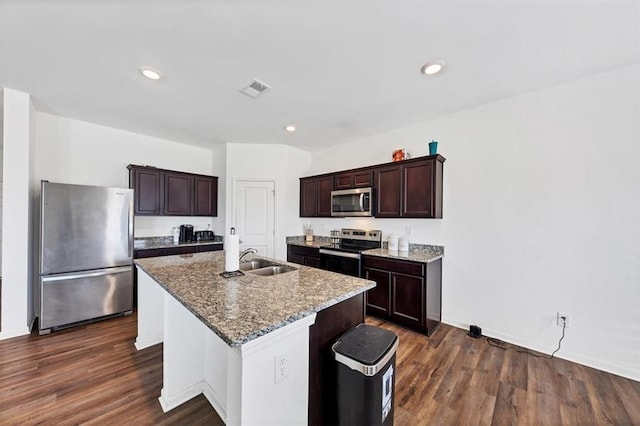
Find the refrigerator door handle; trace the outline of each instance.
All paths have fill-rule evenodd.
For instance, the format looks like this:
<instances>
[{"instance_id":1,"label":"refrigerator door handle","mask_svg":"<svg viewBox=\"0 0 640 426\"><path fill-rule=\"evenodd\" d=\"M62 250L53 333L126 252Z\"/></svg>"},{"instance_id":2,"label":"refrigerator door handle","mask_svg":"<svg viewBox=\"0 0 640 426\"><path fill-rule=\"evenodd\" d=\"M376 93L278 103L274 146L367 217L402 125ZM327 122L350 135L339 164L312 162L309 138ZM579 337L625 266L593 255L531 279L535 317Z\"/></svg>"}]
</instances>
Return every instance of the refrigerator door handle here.
<instances>
[{"instance_id":1,"label":"refrigerator door handle","mask_svg":"<svg viewBox=\"0 0 640 426\"><path fill-rule=\"evenodd\" d=\"M122 266L124 267L119 267L104 269L99 270L90 272L78 272L67 274L58 274L50 276L42 276L42 282L49 282L65 280L69 280L88 277L95 277L108 275L120 273L131 272L133 268L130 266Z\"/></svg>"},{"instance_id":2,"label":"refrigerator door handle","mask_svg":"<svg viewBox=\"0 0 640 426\"><path fill-rule=\"evenodd\" d=\"M131 202L129 206L128 231L128 242L129 257L132 261L134 256L133 250L134 242L133 243L134 237L134 215L133 202Z\"/></svg>"},{"instance_id":3,"label":"refrigerator door handle","mask_svg":"<svg viewBox=\"0 0 640 426\"><path fill-rule=\"evenodd\" d=\"M129 224L130 224L129 229L128 248L128 253L130 258L133 259L133 241L132 234L133 236L132 229L132 222L130 219Z\"/></svg>"}]
</instances>

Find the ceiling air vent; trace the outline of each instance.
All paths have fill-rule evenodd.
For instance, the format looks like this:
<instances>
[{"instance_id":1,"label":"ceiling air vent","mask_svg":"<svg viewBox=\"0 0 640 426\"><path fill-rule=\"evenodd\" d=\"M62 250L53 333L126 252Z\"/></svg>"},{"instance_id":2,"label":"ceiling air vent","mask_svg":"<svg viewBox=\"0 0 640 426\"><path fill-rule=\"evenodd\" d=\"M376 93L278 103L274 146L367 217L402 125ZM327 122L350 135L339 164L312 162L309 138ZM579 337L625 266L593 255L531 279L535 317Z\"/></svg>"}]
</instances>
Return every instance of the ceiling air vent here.
<instances>
[{"instance_id":1,"label":"ceiling air vent","mask_svg":"<svg viewBox=\"0 0 640 426\"><path fill-rule=\"evenodd\" d=\"M254 79L249 85L244 88L240 90L240 92L252 98L255 98L270 88L268 85L256 79Z\"/></svg>"}]
</instances>

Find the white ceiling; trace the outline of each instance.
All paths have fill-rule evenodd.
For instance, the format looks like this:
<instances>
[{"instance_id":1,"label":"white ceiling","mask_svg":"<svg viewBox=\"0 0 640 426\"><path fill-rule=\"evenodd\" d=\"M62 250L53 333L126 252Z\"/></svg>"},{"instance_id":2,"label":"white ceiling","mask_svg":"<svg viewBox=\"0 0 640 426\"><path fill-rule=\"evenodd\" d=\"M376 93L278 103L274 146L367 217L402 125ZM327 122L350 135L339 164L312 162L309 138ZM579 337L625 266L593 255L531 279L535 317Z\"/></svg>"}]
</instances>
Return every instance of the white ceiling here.
<instances>
[{"instance_id":1,"label":"white ceiling","mask_svg":"<svg viewBox=\"0 0 640 426\"><path fill-rule=\"evenodd\" d=\"M30 93L41 111L205 147L220 143L281 143L312 151L518 94L640 62L638 2L553 2L285 1L52 1L0 1L0 86ZM418 73L422 65L431 58L445 58L448 67L440 76L429 78ZM255 100L237 92L256 77L273 88ZM165 77L158 83L142 78L136 69L145 64L160 70ZM286 134L282 126L291 122L299 126L295 134Z\"/></svg>"}]
</instances>

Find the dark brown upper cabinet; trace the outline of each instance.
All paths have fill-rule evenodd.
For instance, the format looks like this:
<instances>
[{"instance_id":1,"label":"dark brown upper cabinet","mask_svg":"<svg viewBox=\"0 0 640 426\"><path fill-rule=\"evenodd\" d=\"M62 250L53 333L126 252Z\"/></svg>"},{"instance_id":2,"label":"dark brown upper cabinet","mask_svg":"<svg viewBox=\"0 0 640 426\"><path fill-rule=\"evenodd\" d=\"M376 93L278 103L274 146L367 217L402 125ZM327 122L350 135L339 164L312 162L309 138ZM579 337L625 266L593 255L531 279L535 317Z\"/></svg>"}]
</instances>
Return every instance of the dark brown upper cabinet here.
<instances>
[{"instance_id":1,"label":"dark brown upper cabinet","mask_svg":"<svg viewBox=\"0 0 640 426\"><path fill-rule=\"evenodd\" d=\"M160 170L147 168L133 167L129 166L130 174L130 188L134 188L134 211L136 215L163 215L164 197L163 189L164 187L164 179L163 174Z\"/></svg>"},{"instance_id":2,"label":"dark brown upper cabinet","mask_svg":"<svg viewBox=\"0 0 640 426\"><path fill-rule=\"evenodd\" d=\"M310 217L331 216L331 189L338 190L372 186L374 190L374 216L378 218L442 218L443 184L443 165L445 158L439 155L433 155L357 169L347 170L325 175L300 178L300 217Z\"/></svg>"},{"instance_id":3,"label":"dark brown upper cabinet","mask_svg":"<svg viewBox=\"0 0 640 426\"><path fill-rule=\"evenodd\" d=\"M164 215L183 216L217 216L217 188L218 178L213 176L199 175L167 170L144 166L129 165L128 168L130 173L129 186L134 189L134 215L160 216Z\"/></svg>"},{"instance_id":4,"label":"dark brown upper cabinet","mask_svg":"<svg viewBox=\"0 0 640 426\"><path fill-rule=\"evenodd\" d=\"M194 175L194 193L193 216L217 216L217 204L218 182L218 177Z\"/></svg>"},{"instance_id":5,"label":"dark brown upper cabinet","mask_svg":"<svg viewBox=\"0 0 640 426\"><path fill-rule=\"evenodd\" d=\"M333 176L319 176L321 177L300 178L300 217L327 217L331 216L331 192L333 189Z\"/></svg>"},{"instance_id":6,"label":"dark brown upper cabinet","mask_svg":"<svg viewBox=\"0 0 640 426\"><path fill-rule=\"evenodd\" d=\"M377 197L377 210L376 217L385 218L442 218L443 184L443 163L445 159L438 155L409 160L374 168L374 185Z\"/></svg>"},{"instance_id":7,"label":"dark brown upper cabinet","mask_svg":"<svg viewBox=\"0 0 640 426\"><path fill-rule=\"evenodd\" d=\"M375 217L386 218L396 218L401 216L402 182L401 165L396 164L374 169L374 182L376 206L375 212Z\"/></svg>"},{"instance_id":8,"label":"dark brown upper cabinet","mask_svg":"<svg viewBox=\"0 0 640 426\"><path fill-rule=\"evenodd\" d=\"M371 168L366 170L343 173L339 173L335 175L334 180L334 189L338 190L355 188L366 187L372 187L372 172Z\"/></svg>"},{"instance_id":9,"label":"dark brown upper cabinet","mask_svg":"<svg viewBox=\"0 0 640 426\"><path fill-rule=\"evenodd\" d=\"M401 216L406 217L431 218L442 218L442 188L443 162L435 158L431 158L406 164L402 166L403 189L403 199Z\"/></svg>"},{"instance_id":10,"label":"dark brown upper cabinet","mask_svg":"<svg viewBox=\"0 0 640 426\"><path fill-rule=\"evenodd\" d=\"M193 176L188 174L173 172L164 172L165 201L164 208L164 215L187 216L192 215L193 185Z\"/></svg>"}]
</instances>

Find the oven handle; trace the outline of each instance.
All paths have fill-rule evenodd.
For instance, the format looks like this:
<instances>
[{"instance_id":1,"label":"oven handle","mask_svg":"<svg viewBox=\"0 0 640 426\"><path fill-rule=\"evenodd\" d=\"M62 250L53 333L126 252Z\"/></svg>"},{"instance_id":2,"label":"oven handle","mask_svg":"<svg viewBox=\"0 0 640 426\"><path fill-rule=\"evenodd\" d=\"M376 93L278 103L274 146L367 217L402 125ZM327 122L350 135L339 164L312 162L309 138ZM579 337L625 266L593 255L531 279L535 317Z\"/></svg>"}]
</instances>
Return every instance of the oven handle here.
<instances>
[{"instance_id":1,"label":"oven handle","mask_svg":"<svg viewBox=\"0 0 640 426\"><path fill-rule=\"evenodd\" d=\"M321 254L329 255L348 258L356 259L360 259L360 254L356 253L343 252L331 250L324 249L320 249L319 252Z\"/></svg>"}]
</instances>

